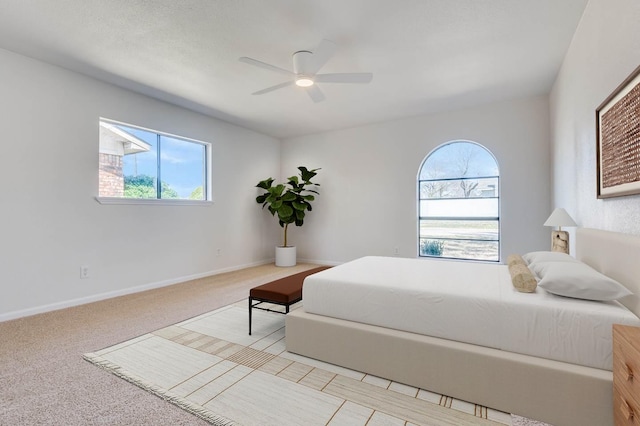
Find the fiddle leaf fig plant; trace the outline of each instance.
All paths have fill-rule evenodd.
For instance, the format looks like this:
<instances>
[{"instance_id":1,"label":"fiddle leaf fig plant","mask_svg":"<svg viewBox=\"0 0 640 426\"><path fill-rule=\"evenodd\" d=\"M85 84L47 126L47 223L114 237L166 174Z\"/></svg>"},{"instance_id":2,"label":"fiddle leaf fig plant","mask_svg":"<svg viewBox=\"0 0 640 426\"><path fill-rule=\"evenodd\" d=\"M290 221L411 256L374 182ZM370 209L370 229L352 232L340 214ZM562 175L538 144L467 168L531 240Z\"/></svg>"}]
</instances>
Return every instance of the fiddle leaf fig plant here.
<instances>
[{"instance_id":1,"label":"fiddle leaf fig plant","mask_svg":"<svg viewBox=\"0 0 640 426\"><path fill-rule=\"evenodd\" d=\"M302 226L307 211L312 211L312 207L311 203L315 200L314 194L320 194L316 189L319 185L311 181L317 174L318 169L309 170L305 167L298 167L299 174L289 177L287 182L274 185L274 178L269 178L261 181L255 186L266 191L256 198L256 202L262 205L263 210L266 207L273 216L277 215L280 226L284 229L284 236L283 247L288 247L287 232L288 225L293 224L297 226Z\"/></svg>"}]
</instances>

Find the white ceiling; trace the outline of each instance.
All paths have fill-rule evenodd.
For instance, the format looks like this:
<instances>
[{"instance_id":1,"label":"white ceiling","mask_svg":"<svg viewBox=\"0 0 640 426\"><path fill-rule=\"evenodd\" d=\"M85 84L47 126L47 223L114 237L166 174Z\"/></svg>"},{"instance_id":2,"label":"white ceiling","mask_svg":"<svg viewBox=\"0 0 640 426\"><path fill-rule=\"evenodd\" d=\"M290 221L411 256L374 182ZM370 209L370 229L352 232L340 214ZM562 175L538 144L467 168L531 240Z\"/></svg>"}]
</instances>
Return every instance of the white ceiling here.
<instances>
[{"instance_id":1,"label":"white ceiling","mask_svg":"<svg viewBox=\"0 0 640 426\"><path fill-rule=\"evenodd\" d=\"M120 86L280 138L318 132L478 105L489 102L548 93L588 0L155 0L0 0L0 47L83 73ZM324 37L337 43L339 49L320 72L373 72L371 84L321 84L327 100L314 104L302 89L292 86L257 97L250 93L287 80L281 75L237 61L243 55L291 70L291 53L314 48Z\"/></svg>"}]
</instances>

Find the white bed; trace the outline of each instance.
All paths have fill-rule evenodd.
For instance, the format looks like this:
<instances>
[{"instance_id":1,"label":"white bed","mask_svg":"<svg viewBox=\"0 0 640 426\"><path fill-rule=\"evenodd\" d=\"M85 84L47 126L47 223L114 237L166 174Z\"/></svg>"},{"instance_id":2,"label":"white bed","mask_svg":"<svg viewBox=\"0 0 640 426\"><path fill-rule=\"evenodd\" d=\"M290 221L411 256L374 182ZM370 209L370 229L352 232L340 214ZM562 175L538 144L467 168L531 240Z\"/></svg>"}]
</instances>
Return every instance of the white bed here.
<instances>
[{"instance_id":1,"label":"white bed","mask_svg":"<svg viewBox=\"0 0 640 426\"><path fill-rule=\"evenodd\" d=\"M555 425L612 425L611 323L639 324L637 317L617 306L617 302L587 302L555 297L539 290L536 294L524 294L513 291L506 266L446 261L367 257L310 277L314 285L304 286L304 307L287 316L286 334L287 350L498 409L549 422ZM640 290L640 266L633 262L640 257L640 237L580 228L576 239L579 259L617 280L637 294ZM640 300L634 295L621 300L636 316L640 310ZM446 285L451 295L444 297L438 294L438 287ZM467 300L454 309L450 303L452 299ZM398 308L389 309L394 299L402 300ZM430 309L423 309L430 302Z\"/></svg>"},{"instance_id":2,"label":"white bed","mask_svg":"<svg viewBox=\"0 0 640 426\"><path fill-rule=\"evenodd\" d=\"M612 370L612 327L613 323L640 326L640 319L617 301L600 302L554 296L540 288L534 293L520 293L513 287L507 265L448 261L368 256L315 274L305 280L303 292L304 310L309 313L415 333L602 369Z\"/></svg>"}]
</instances>

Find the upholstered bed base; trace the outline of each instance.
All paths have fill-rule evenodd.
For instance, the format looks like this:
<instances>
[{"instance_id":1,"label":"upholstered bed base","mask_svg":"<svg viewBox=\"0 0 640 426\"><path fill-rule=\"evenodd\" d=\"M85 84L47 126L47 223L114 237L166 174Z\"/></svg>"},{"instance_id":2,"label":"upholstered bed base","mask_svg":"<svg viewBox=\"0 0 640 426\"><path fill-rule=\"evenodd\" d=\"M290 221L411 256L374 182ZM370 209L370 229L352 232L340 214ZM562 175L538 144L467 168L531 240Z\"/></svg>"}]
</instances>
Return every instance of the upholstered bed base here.
<instances>
[{"instance_id":1,"label":"upholstered bed base","mask_svg":"<svg viewBox=\"0 0 640 426\"><path fill-rule=\"evenodd\" d=\"M482 405L496 409L551 423L555 426L613 426L612 387L612 372L524 355L442 339L306 313L302 308L289 314L286 319L286 343L288 351ZM640 237L589 229L577 229L578 258L620 281L636 294L622 302L639 316L640 270Z\"/></svg>"},{"instance_id":2,"label":"upholstered bed base","mask_svg":"<svg viewBox=\"0 0 640 426\"><path fill-rule=\"evenodd\" d=\"M552 423L556 426L569 425L585 425L604 426L612 424L612 372L538 358L462 343L306 313L302 308L286 316L286 343L288 351L464 400L500 410Z\"/></svg>"}]
</instances>

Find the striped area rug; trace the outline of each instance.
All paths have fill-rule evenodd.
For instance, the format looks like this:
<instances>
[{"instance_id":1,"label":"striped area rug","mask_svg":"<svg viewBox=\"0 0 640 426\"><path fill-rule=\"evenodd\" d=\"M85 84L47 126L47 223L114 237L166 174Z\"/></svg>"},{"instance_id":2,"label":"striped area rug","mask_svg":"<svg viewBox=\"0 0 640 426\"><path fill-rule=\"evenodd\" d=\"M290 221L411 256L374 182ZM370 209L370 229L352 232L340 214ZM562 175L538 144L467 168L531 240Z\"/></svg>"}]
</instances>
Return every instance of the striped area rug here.
<instances>
[{"instance_id":1,"label":"striped area rug","mask_svg":"<svg viewBox=\"0 0 640 426\"><path fill-rule=\"evenodd\" d=\"M496 410L318 361L286 352L284 338L284 315L254 310L253 335L248 335L247 301L242 301L99 351L83 355L86 360L166 400L215 425L365 425L369 426L396 425L512 425L524 420Z\"/></svg>"}]
</instances>

